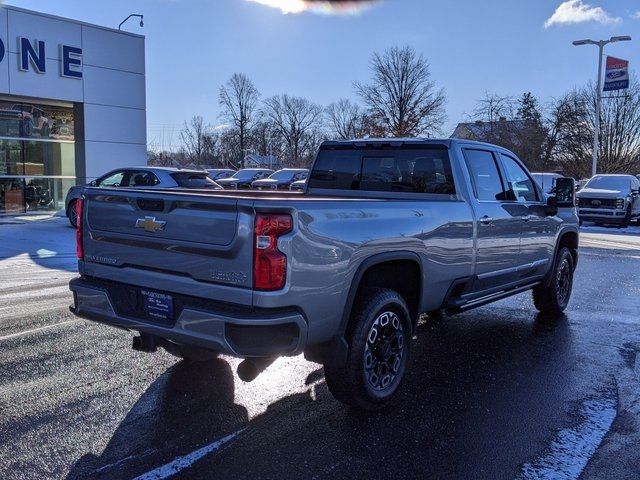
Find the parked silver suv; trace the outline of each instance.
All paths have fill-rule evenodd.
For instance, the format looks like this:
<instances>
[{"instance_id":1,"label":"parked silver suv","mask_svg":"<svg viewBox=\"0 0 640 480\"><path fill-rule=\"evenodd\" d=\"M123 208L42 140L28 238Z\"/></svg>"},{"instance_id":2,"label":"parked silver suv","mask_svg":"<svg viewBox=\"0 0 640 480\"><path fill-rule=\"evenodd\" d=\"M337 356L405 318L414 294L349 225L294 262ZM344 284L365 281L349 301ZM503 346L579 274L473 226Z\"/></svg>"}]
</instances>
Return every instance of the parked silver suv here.
<instances>
[{"instance_id":1,"label":"parked silver suv","mask_svg":"<svg viewBox=\"0 0 640 480\"><path fill-rule=\"evenodd\" d=\"M615 175L595 175L588 182L577 194L579 222L592 221L598 224L618 224L626 228L634 219L640 221L640 180L632 175Z\"/></svg>"}]
</instances>

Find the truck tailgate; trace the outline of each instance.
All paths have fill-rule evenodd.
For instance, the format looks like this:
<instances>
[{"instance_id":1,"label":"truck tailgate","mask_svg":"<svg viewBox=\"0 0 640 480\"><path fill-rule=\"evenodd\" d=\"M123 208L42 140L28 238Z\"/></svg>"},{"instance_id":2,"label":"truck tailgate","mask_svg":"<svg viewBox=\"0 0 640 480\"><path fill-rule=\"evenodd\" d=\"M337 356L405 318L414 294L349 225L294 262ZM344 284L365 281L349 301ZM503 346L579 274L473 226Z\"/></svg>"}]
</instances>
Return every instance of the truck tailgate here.
<instances>
[{"instance_id":1,"label":"truck tailgate","mask_svg":"<svg viewBox=\"0 0 640 480\"><path fill-rule=\"evenodd\" d=\"M85 194L85 230L84 240L85 262L124 269L146 270L168 275L191 278L196 281L250 288L252 281L252 236L250 230L252 220L251 209L245 205L244 212L239 211L238 198L192 194L181 191L163 192L109 189L86 189Z\"/></svg>"}]
</instances>

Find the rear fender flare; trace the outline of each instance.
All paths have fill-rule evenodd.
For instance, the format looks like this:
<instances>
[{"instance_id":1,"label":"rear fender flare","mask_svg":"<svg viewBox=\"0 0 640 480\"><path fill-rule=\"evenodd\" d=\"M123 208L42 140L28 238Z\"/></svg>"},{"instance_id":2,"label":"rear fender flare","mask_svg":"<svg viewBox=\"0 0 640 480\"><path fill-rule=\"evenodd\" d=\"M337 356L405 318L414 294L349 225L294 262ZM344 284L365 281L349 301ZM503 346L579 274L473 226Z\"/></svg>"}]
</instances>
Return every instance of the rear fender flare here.
<instances>
[{"instance_id":1,"label":"rear fender flare","mask_svg":"<svg viewBox=\"0 0 640 480\"><path fill-rule=\"evenodd\" d=\"M424 277L423 265L419 255L410 251L397 251L395 252L388 252L372 255L361 262L353 276L340 321L338 329L332 339L322 344L309 347L305 352L305 357L309 360L319 363L325 364L329 363L334 366L344 365L347 359L348 351L348 344L345 338L345 333L358 289L365 274L371 267L384 263L402 260L408 260L416 263L419 268L421 283ZM422 304L423 289L422 285L419 291L418 306L419 311Z\"/></svg>"}]
</instances>

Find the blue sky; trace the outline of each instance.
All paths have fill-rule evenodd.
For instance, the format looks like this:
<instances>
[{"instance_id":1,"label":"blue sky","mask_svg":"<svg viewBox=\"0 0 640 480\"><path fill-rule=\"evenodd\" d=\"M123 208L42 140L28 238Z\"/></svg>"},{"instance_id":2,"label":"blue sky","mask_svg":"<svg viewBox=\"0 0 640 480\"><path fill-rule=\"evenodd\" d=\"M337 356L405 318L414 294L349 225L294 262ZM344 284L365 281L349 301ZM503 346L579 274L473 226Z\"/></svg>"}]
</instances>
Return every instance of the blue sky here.
<instances>
[{"instance_id":1,"label":"blue sky","mask_svg":"<svg viewBox=\"0 0 640 480\"><path fill-rule=\"evenodd\" d=\"M234 72L244 72L253 80L264 97L283 92L304 96L320 104L327 104L341 97L354 97L352 82L369 78L368 63L372 52L381 51L390 46L410 44L430 61L434 80L446 90L448 119L443 132L448 135L457 122L464 120L485 91L511 95L531 91L546 100L595 78L597 55L596 47L572 47L571 40L585 38L598 39L620 34L632 35L635 41L607 46L607 53L630 60L632 71L639 60L640 19L634 17L640 10L639 0L385 0L354 14L331 15L311 12L282 14L281 10L260 4L279 0L10 0L9 4L116 28L123 18L134 11L145 15L145 26L141 30L134 19L125 28L146 35L148 140L156 146L177 146L179 129L183 121L196 114L201 115L212 125L219 124L217 98L218 87ZM303 0L284 0L294 6Z\"/></svg>"}]
</instances>

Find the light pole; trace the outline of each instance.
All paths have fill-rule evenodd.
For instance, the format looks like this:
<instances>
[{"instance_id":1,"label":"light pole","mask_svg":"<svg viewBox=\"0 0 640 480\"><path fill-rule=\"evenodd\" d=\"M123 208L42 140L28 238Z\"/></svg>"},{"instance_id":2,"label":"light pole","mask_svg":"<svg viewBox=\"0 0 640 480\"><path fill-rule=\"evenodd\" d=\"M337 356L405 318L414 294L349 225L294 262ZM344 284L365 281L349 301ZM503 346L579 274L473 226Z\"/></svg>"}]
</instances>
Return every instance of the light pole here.
<instances>
[{"instance_id":1,"label":"light pole","mask_svg":"<svg viewBox=\"0 0 640 480\"><path fill-rule=\"evenodd\" d=\"M604 48L606 44L622 41L631 41L631 36L614 36L607 40L596 41L589 39L573 41L573 46L592 45L597 45L599 48L599 53L598 68L596 90L596 102L595 123L593 147L592 168L592 176L596 175L600 144L599 145L600 125L601 99L602 97L602 65Z\"/></svg>"},{"instance_id":2,"label":"light pole","mask_svg":"<svg viewBox=\"0 0 640 480\"><path fill-rule=\"evenodd\" d=\"M118 29L119 30L121 30L122 25L126 22L131 18L133 17L137 17L140 18L140 22L139 23L140 27L144 27L143 15L141 14L131 14L127 17L119 24Z\"/></svg>"}]
</instances>

